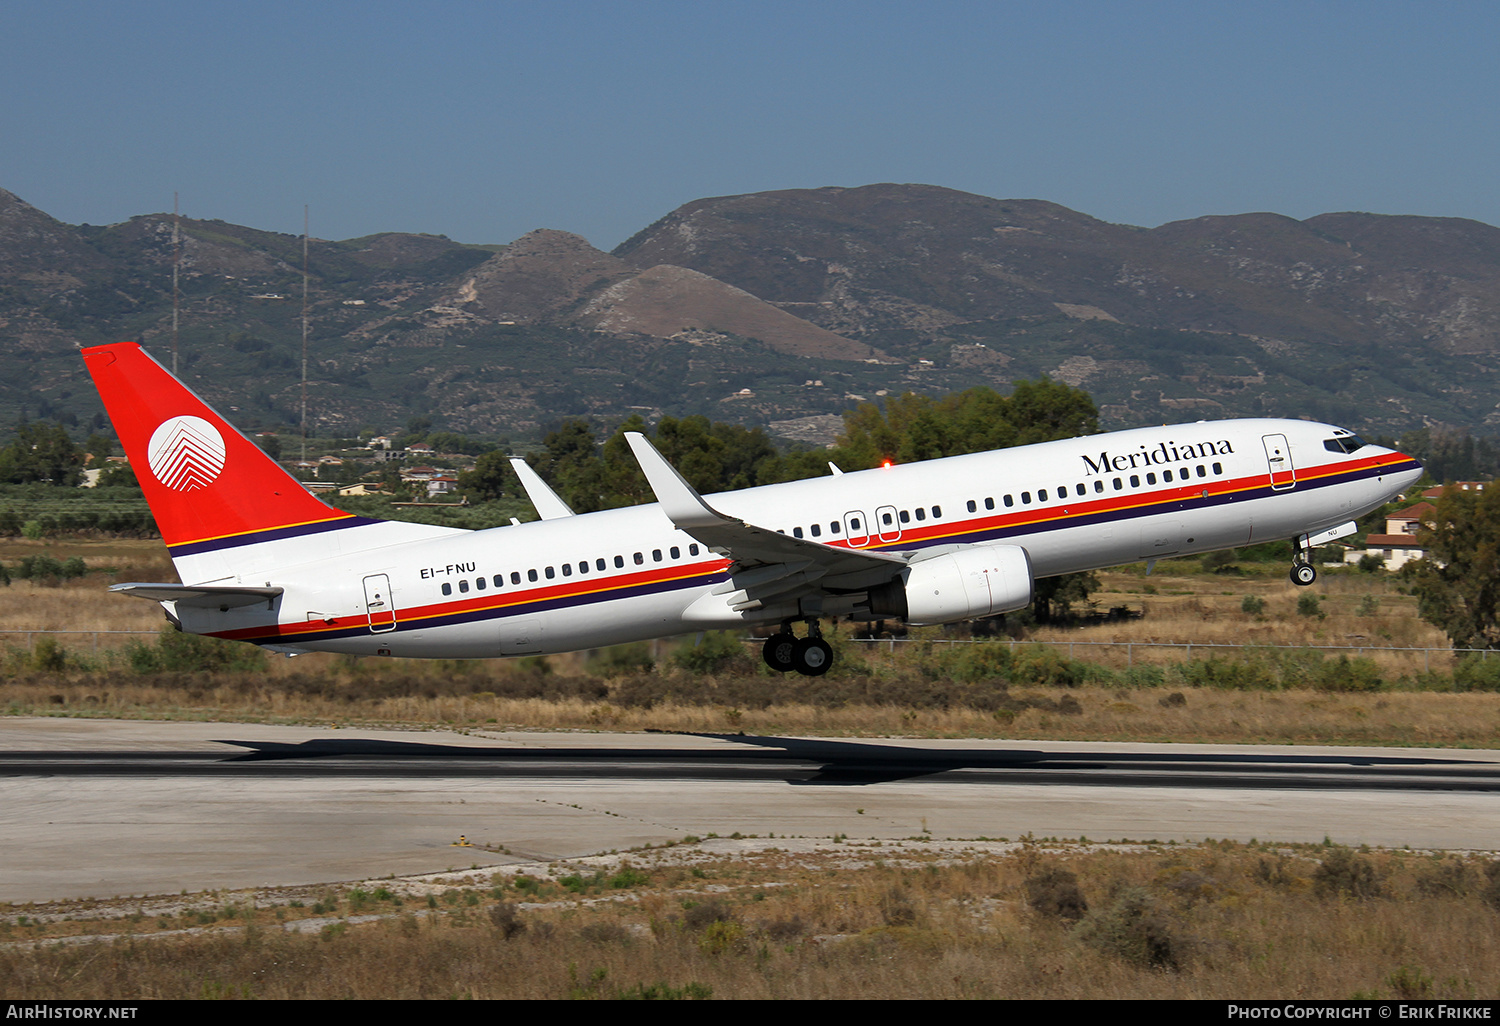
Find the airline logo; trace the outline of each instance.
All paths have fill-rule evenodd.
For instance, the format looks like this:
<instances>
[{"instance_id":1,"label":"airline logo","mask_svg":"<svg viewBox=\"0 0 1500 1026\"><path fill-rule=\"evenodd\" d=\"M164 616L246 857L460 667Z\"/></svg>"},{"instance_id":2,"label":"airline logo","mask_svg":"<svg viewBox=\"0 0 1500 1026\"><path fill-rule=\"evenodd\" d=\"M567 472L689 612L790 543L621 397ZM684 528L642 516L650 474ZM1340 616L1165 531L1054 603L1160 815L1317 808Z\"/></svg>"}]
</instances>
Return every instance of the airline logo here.
<instances>
[{"instance_id":1,"label":"airline logo","mask_svg":"<svg viewBox=\"0 0 1500 1026\"><path fill-rule=\"evenodd\" d=\"M164 485L177 491L191 491L202 488L213 482L222 471L226 457L226 448L222 437L215 427L203 419L192 416L178 416L163 422L153 433L148 446L148 460L151 473Z\"/></svg>"}]
</instances>

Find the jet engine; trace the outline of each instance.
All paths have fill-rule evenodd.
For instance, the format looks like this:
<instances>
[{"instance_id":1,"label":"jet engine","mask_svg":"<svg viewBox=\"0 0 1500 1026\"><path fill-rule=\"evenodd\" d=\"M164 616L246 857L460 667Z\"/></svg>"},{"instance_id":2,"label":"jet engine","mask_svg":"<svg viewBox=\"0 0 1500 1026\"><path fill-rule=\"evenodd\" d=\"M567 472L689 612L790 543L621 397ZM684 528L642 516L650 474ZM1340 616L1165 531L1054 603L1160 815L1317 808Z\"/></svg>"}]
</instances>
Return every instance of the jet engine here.
<instances>
[{"instance_id":1,"label":"jet engine","mask_svg":"<svg viewBox=\"0 0 1500 1026\"><path fill-rule=\"evenodd\" d=\"M870 611L875 617L897 617L913 625L939 624L994 615L1023 608L1032 601L1033 578L1028 554L1022 546L1003 545L967 545L910 563L896 579L870 589Z\"/></svg>"}]
</instances>

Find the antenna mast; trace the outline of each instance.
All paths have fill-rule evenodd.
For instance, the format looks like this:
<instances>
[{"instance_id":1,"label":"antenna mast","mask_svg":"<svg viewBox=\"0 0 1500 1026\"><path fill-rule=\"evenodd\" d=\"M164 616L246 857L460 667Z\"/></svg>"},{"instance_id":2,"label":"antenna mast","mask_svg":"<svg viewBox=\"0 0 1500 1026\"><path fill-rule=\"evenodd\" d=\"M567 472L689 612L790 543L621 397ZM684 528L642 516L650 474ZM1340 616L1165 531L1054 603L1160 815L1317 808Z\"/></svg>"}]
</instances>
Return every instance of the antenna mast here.
<instances>
[{"instance_id":1,"label":"antenna mast","mask_svg":"<svg viewBox=\"0 0 1500 1026\"><path fill-rule=\"evenodd\" d=\"M174 206L172 239L173 243L173 273L172 278L173 288L172 337L172 369L174 377L178 375L178 368L179 294L179 273L181 253L179 229L178 194L174 190Z\"/></svg>"},{"instance_id":2,"label":"antenna mast","mask_svg":"<svg viewBox=\"0 0 1500 1026\"><path fill-rule=\"evenodd\" d=\"M307 378L308 356L308 265L309 209L305 204L304 209L302 314L302 361L301 406L302 461L306 462L308 429L307 416Z\"/></svg>"}]
</instances>

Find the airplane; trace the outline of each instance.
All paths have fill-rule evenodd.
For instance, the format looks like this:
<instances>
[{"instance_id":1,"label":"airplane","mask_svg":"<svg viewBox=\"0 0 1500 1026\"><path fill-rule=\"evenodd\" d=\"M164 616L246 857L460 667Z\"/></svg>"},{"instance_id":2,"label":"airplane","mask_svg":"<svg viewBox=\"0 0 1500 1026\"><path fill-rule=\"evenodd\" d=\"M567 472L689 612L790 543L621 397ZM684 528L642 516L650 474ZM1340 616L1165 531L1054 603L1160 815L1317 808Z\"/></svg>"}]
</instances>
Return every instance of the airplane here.
<instances>
[{"instance_id":1,"label":"airplane","mask_svg":"<svg viewBox=\"0 0 1500 1026\"><path fill-rule=\"evenodd\" d=\"M1314 583L1313 547L1356 532L1356 520L1419 480L1419 462L1334 426L1299 420L1246 419L1133 429L901 465L778 484L701 496L641 433L626 436L657 502L577 515L520 459L515 467L542 520L477 531L374 519L335 509L314 496L134 342L87 347L81 350L183 583L119 583L110 590L159 602L177 628L291 654L315 651L395 657L481 658L565 652L716 629L772 626L761 655L773 670L815 676L827 672L834 657L820 623L841 618L932 625L993 616L1028 606L1037 578L1160 559L1292 538L1291 580L1302 587Z\"/></svg>"}]
</instances>

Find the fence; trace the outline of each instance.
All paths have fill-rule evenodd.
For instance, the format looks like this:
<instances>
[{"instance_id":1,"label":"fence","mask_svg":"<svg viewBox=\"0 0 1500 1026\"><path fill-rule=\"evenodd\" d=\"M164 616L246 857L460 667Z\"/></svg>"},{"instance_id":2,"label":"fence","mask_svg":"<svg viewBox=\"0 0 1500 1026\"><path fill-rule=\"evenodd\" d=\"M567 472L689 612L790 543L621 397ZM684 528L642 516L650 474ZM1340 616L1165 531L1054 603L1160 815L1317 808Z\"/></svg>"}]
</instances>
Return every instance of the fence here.
<instances>
[{"instance_id":1,"label":"fence","mask_svg":"<svg viewBox=\"0 0 1500 1026\"><path fill-rule=\"evenodd\" d=\"M1137 651L1180 650L1183 661L1190 660L1195 651L1236 651L1242 653L1262 651L1313 651L1360 656L1422 656L1424 671L1430 671L1432 654L1448 658L1477 652L1483 659L1494 653L1500 659L1500 651L1466 648L1403 647L1367 645L1241 645L1200 642L1156 642L1134 641L1120 642L998 639L937 639L884 638L880 639L846 639L849 644L887 647L887 652L894 653L897 645L910 644L945 645L1007 644L1013 652L1019 646L1042 646L1066 651L1069 658L1075 658L1077 649L1124 649L1126 667L1134 666ZM160 630L0 630L0 639L25 635L27 651L34 650L35 636L91 636L93 652L99 652L101 635L112 640L127 637L157 637Z\"/></svg>"},{"instance_id":2,"label":"fence","mask_svg":"<svg viewBox=\"0 0 1500 1026\"><path fill-rule=\"evenodd\" d=\"M104 636L109 640L124 640L123 636L148 637L159 636L160 630L0 630L0 639L7 639L24 635L26 639L26 647L28 651L34 651L36 636L52 636L79 635L92 637L92 650L96 655L100 649L100 637Z\"/></svg>"},{"instance_id":3,"label":"fence","mask_svg":"<svg viewBox=\"0 0 1500 1026\"><path fill-rule=\"evenodd\" d=\"M1125 650L1125 666L1132 667L1138 650L1182 650L1182 661L1190 660L1195 650L1248 652L1265 651L1314 651L1357 656L1389 656L1414 658L1419 653L1422 657L1424 671L1430 671L1433 652L1446 659L1470 653L1479 653L1482 659L1493 653L1500 659L1500 652L1485 649L1404 647L1365 645L1242 645L1219 643L1127 641L1119 642L997 639L934 639L886 638L882 639L850 639L850 643L873 646L888 646L887 651L894 653L896 645L913 643L935 645L1008 644L1013 652L1019 646L1043 646L1066 651L1070 659L1075 657L1075 648Z\"/></svg>"}]
</instances>

